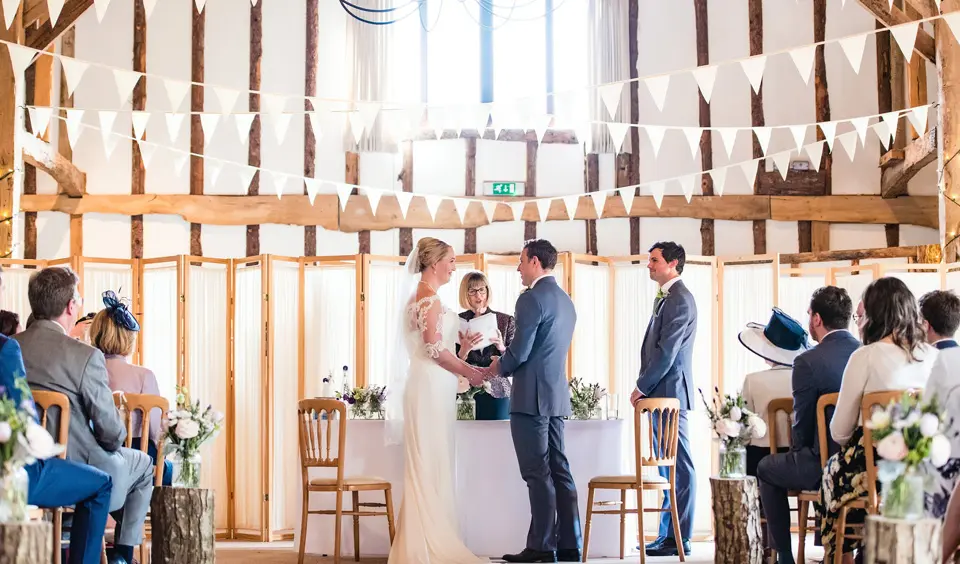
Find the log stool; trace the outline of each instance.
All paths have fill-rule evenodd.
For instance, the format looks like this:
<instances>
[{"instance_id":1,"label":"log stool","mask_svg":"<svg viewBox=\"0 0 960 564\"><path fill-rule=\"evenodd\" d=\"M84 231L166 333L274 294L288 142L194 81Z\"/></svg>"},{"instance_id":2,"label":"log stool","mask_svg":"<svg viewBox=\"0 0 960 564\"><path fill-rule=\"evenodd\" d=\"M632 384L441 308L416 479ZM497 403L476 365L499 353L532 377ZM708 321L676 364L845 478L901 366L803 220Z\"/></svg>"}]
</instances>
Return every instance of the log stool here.
<instances>
[{"instance_id":1,"label":"log stool","mask_svg":"<svg viewBox=\"0 0 960 564\"><path fill-rule=\"evenodd\" d=\"M865 525L864 564L936 564L940 562L942 549L941 524L939 520L930 518L911 520L892 519L876 515L867 515Z\"/></svg>"},{"instance_id":2,"label":"log stool","mask_svg":"<svg viewBox=\"0 0 960 564\"><path fill-rule=\"evenodd\" d=\"M0 564L24 564L47 563L52 562L53 557L52 536L52 527L51 523L40 521L30 521L17 523L0 523Z\"/></svg>"},{"instance_id":3,"label":"log stool","mask_svg":"<svg viewBox=\"0 0 960 564\"><path fill-rule=\"evenodd\" d=\"M741 479L710 478L713 505L715 540L715 554L714 563L719 564L763 564L763 540L760 522L758 484L756 478L748 476Z\"/></svg>"},{"instance_id":4,"label":"log stool","mask_svg":"<svg viewBox=\"0 0 960 564\"><path fill-rule=\"evenodd\" d=\"M215 562L214 491L210 489L190 488L156 487L151 502L151 543L152 561L156 564L207 564Z\"/></svg>"}]
</instances>

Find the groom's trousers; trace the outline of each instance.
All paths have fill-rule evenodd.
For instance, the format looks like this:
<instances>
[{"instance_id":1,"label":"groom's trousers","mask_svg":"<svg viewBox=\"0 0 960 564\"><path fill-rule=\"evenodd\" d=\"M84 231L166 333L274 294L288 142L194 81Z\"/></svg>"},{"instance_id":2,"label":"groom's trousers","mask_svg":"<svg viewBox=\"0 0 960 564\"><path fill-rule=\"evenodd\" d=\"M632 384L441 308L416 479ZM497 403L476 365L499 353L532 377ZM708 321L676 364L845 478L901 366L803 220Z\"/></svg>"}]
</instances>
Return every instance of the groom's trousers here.
<instances>
[{"instance_id":1,"label":"groom's trousers","mask_svg":"<svg viewBox=\"0 0 960 564\"><path fill-rule=\"evenodd\" d=\"M531 509L531 521L525 548L539 551L580 550L582 545L581 529L576 488L564 450L564 420L560 417L536 416L517 413L511 413L511 431L522 477L527 484Z\"/></svg>"},{"instance_id":2,"label":"groom's trousers","mask_svg":"<svg viewBox=\"0 0 960 564\"><path fill-rule=\"evenodd\" d=\"M687 410L680 410L679 416L678 445L676 465L676 495L678 506L678 516L683 540L690 540L692 534L696 487L696 477L691 455L689 439ZM664 538L675 538L671 513L666 511L660 514L659 537ZM660 431L657 417L653 419L655 440L659 443ZM662 466L657 469L662 477L669 479L670 467ZM670 509L670 495L664 495L662 509L666 510Z\"/></svg>"}]
</instances>

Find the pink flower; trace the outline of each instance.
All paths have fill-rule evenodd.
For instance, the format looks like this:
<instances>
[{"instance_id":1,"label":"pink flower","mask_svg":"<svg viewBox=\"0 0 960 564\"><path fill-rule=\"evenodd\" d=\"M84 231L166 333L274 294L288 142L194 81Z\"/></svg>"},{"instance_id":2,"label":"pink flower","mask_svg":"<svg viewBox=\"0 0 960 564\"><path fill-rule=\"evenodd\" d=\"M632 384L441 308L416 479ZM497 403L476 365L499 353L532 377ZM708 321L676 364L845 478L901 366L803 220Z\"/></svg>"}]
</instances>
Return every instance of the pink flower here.
<instances>
[{"instance_id":1,"label":"pink flower","mask_svg":"<svg viewBox=\"0 0 960 564\"><path fill-rule=\"evenodd\" d=\"M895 461L899 462L906 458L908 451L903 435L899 432L895 432L887 436L877 443L876 449L879 455L886 460Z\"/></svg>"},{"instance_id":2,"label":"pink flower","mask_svg":"<svg viewBox=\"0 0 960 564\"><path fill-rule=\"evenodd\" d=\"M458 383L457 392L458 394L468 392L471 386L468 379L462 376L458 376Z\"/></svg>"}]
</instances>

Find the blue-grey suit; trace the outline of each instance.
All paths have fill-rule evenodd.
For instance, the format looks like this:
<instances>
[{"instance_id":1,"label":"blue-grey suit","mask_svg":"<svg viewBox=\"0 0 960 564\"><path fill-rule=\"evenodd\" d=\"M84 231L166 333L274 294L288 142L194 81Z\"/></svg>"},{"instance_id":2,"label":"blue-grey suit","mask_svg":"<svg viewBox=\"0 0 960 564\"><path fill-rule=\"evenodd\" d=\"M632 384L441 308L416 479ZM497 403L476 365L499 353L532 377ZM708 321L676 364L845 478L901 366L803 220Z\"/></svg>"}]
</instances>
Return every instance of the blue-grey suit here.
<instances>
[{"instance_id":1,"label":"blue-grey suit","mask_svg":"<svg viewBox=\"0 0 960 564\"><path fill-rule=\"evenodd\" d=\"M641 351L641 368L636 387L644 396L654 398L677 398L680 402L680 412L676 478L678 513L682 539L687 540L691 538L692 532L693 510L695 502L695 472L690 451L687 417L686 411L692 409L694 404L692 366L693 349L697 326L697 310L694 297L680 279L669 287L665 298L656 300L653 314L648 324ZM666 511L661 514L659 538L675 538L670 512ZM660 474L665 478L669 478L669 467L659 467ZM670 496L664 495L662 509L670 508ZM659 428L655 424L654 433L659 438Z\"/></svg>"},{"instance_id":2,"label":"blue-grey suit","mask_svg":"<svg viewBox=\"0 0 960 564\"><path fill-rule=\"evenodd\" d=\"M531 522L525 547L537 551L577 550L581 548L581 532L576 487L564 452L563 417L571 414L570 395L566 372L566 362L576 322L576 312L571 299L551 275L538 280L531 289L521 294L516 303L516 332L513 340L501 357L499 368L501 375L513 375L511 399L511 431L521 473L528 487L531 509Z\"/></svg>"}]
</instances>

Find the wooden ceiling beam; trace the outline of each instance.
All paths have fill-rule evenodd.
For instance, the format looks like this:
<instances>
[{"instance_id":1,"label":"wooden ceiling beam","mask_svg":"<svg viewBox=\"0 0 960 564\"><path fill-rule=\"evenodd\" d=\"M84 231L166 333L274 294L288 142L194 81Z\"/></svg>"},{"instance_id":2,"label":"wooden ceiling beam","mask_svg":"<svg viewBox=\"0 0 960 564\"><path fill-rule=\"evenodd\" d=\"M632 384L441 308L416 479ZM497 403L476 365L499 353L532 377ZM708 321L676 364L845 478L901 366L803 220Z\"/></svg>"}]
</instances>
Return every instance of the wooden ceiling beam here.
<instances>
[{"instance_id":1,"label":"wooden ceiling beam","mask_svg":"<svg viewBox=\"0 0 960 564\"><path fill-rule=\"evenodd\" d=\"M909 246L907 247L894 247L852 250L843 250L786 254L779 255L780 264L798 264L814 262L827 262L848 261L870 259L903 258L917 258L924 255L927 248L926 246Z\"/></svg>"},{"instance_id":2,"label":"wooden ceiling beam","mask_svg":"<svg viewBox=\"0 0 960 564\"><path fill-rule=\"evenodd\" d=\"M49 13L47 5L47 0L23 0L23 23L25 28L29 28L35 24L39 25L44 23L49 20Z\"/></svg>"},{"instance_id":3,"label":"wooden ceiling beam","mask_svg":"<svg viewBox=\"0 0 960 564\"><path fill-rule=\"evenodd\" d=\"M893 149L880 159L882 168L885 162L889 163L881 172L881 195L885 198L893 198L906 195L908 182L922 169L937 159L937 128L932 128L923 135L912 141L902 150ZM897 155L898 150L902 155Z\"/></svg>"},{"instance_id":4,"label":"wooden ceiling beam","mask_svg":"<svg viewBox=\"0 0 960 564\"><path fill-rule=\"evenodd\" d=\"M938 16L941 12L933 0L906 0L906 4L922 18L929 18Z\"/></svg>"},{"instance_id":5,"label":"wooden ceiling beam","mask_svg":"<svg viewBox=\"0 0 960 564\"><path fill-rule=\"evenodd\" d=\"M57 181L60 190L70 198L79 198L85 193L86 175L81 171L68 159L63 156L49 143L25 133L21 138L23 150L24 161L45 172Z\"/></svg>"},{"instance_id":6,"label":"wooden ceiling beam","mask_svg":"<svg viewBox=\"0 0 960 564\"><path fill-rule=\"evenodd\" d=\"M67 0L62 10L56 26L51 26L49 19L36 27L31 27L25 30L26 38L26 46L38 50L45 50L52 44L65 32L72 27L82 14L88 9L94 5L94 0Z\"/></svg>"},{"instance_id":7,"label":"wooden ceiling beam","mask_svg":"<svg viewBox=\"0 0 960 564\"><path fill-rule=\"evenodd\" d=\"M905 12L896 7L889 9L887 0L857 0L860 4L878 20L886 26L891 27L897 25L908 23L914 20L908 16ZM921 28L918 33L915 45L915 51L929 61L935 63L936 60L934 39L930 34Z\"/></svg>"}]
</instances>

